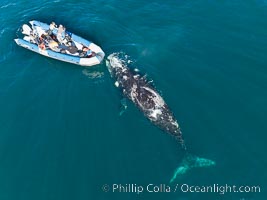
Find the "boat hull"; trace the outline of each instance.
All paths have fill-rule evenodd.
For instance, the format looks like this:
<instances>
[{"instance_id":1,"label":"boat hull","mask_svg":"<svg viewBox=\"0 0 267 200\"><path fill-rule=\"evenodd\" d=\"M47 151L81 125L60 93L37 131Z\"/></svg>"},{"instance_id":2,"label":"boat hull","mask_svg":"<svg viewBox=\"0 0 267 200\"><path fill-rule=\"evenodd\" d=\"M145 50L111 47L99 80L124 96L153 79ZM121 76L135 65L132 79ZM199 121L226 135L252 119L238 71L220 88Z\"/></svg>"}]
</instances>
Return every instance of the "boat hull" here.
<instances>
[{"instance_id":1,"label":"boat hull","mask_svg":"<svg viewBox=\"0 0 267 200\"><path fill-rule=\"evenodd\" d=\"M38 47L37 44L31 42L26 39L17 38L15 41L18 45L32 51L47 57L66 62L78 65L85 66L91 66L95 65L100 64L103 59L105 55L105 54L100 47L93 43L87 40L72 33L68 32L68 33L75 44L85 46L90 48L96 55L92 57L88 58L81 57L74 55L57 52L47 49L43 50ZM39 31L44 31L49 29L49 25L41 22L35 21L29 21L33 28L39 27L38 28ZM57 29L56 29L52 32L55 34L57 33ZM26 38L28 37L23 37Z\"/></svg>"}]
</instances>

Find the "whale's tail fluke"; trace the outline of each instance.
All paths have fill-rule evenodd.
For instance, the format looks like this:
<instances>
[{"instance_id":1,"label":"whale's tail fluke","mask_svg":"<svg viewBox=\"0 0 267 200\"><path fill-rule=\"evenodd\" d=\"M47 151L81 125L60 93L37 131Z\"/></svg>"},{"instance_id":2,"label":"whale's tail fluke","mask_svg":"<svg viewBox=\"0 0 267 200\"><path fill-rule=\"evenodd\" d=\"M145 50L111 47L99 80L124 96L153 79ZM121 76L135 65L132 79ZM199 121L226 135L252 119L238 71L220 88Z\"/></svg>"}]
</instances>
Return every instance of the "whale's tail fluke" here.
<instances>
[{"instance_id":1,"label":"whale's tail fluke","mask_svg":"<svg viewBox=\"0 0 267 200\"><path fill-rule=\"evenodd\" d=\"M215 166L215 161L212 161L212 160L199 157L192 155L188 153L187 153L181 163L176 169L170 181L170 183L171 183L182 178L182 176L186 174L187 172L188 171L194 168L204 167L208 167Z\"/></svg>"}]
</instances>

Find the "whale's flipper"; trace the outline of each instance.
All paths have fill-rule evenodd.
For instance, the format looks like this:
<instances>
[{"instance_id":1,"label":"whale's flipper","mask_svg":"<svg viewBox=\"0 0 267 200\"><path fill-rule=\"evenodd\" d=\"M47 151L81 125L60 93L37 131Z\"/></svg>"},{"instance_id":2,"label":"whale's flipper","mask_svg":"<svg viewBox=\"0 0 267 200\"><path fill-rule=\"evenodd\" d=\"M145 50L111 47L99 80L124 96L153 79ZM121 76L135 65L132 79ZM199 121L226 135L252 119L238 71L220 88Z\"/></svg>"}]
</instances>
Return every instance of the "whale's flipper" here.
<instances>
[{"instance_id":1,"label":"whale's flipper","mask_svg":"<svg viewBox=\"0 0 267 200\"><path fill-rule=\"evenodd\" d=\"M120 114L120 116L126 111L127 107L127 99L126 98L122 98L120 102L121 104L119 116Z\"/></svg>"},{"instance_id":2,"label":"whale's flipper","mask_svg":"<svg viewBox=\"0 0 267 200\"><path fill-rule=\"evenodd\" d=\"M181 165L177 167L172 178L171 177L170 183L174 182L176 179L180 179L186 172L194 168L203 167L208 167L215 166L216 163L214 161L207 159L195 156L190 154L186 154L184 158L181 163Z\"/></svg>"}]
</instances>

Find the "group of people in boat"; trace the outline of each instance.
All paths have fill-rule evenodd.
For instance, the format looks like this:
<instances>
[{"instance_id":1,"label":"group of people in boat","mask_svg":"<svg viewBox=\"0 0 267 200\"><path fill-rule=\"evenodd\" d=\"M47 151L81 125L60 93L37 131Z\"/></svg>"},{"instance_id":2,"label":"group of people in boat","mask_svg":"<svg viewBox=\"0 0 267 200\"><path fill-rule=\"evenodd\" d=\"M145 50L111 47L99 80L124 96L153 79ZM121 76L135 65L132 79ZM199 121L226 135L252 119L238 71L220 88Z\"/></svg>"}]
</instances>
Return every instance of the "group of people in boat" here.
<instances>
[{"instance_id":1,"label":"group of people in boat","mask_svg":"<svg viewBox=\"0 0 267 200\"><path fill-rule=\"evenodd\" d=\"M80 57L90 58L96 55L95 52L91 51L88 47L84 46L83 45L82 49L78 49L75 44L72 40L70 35L66 32L66 28L60 24L57 30L57 34L54 34L53 31L58 26L53 22L52 22L49 27L49 28L45 33L40 36L37 35L32 33L31 36L33 37L33 41L35 41L40 49L42 50L49 49L53 50L53 51L67 54L76 55Z\"/></svg>"}]
</instances>

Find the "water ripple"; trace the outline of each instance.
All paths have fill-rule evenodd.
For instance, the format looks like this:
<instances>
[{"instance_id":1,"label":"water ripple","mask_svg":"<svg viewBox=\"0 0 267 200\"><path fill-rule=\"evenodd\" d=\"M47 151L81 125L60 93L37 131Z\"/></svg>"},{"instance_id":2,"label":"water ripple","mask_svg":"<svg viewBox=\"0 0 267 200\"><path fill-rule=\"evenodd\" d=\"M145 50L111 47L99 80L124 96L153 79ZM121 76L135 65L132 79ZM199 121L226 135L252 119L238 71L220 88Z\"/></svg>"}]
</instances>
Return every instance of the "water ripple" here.
<instances>
[{"instance_id":1,"label":"water ripple","mask_svg":"<svg viewBox=\"0 0 267 200\"><path fill-rule=\"evenodd\" d=\"M17 4L15 3L8 3L8 4L1 6L0 9L6 8L11 6L15 6Z\"/></svg>"}]
</instances>

